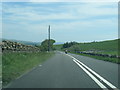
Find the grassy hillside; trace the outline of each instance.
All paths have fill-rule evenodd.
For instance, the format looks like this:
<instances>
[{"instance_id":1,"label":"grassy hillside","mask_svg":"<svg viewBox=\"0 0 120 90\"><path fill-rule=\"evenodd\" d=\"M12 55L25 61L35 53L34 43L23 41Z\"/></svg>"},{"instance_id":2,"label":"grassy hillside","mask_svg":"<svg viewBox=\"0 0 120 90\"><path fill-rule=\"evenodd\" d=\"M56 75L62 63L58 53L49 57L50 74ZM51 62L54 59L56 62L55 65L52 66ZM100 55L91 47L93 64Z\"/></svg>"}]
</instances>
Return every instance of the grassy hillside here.
<instances>
[{"instance_id":1,"label":"grassy hillside","mask_svg":"<svg viewBox=\"0 0 120 90\"><path fill-rule=\"evenodd\" d=\"M70 46L72 47L66 49L71 50L73 50L76 46L78 50L81 51L94 51L98 53L109 54L113 55L117 55L118 53L118 39L114 40L112 40L97 42L83 43L79 43L78 45ZM54 45L54 46L57 50L61 50L61 49L63 45L64 44L59 44L61 45Z\"/></svg>"},{"instance_id":2,"label":"grassy hillside","mask_svg":"<svg viewBox=\"0 0 120 90\"><path fill-rule=\"evenodd\" d=\"M2 78L2 53L0 51L0 90L2 87L2 82L1 84Z\"/></svg>"},{"instance_id":3,"label":"grassy hillside","mask_svg":"<svg viewBox=\"0 0 120 90\"><path fill-rule=\"evenodd\" d=\"M22 53L16 52L17 53L13 52L15 53L10 52L12 53L3 53L2 58L2 72L3 70L2 74L3 78L2 76L3 84L4 86L8 84L10 82L24 73L30 70L34 67L40 64L52 56L54 53L50 52L52 53L43 52L39 53L29 53L23 52L25 53L21 52Z\"/></svg>"},{"instance_id":4,"label":"grassy hillside","mask_svg":"<svg viewBox=\"0 0 120 90\"><path fill-rule=\"evenodd\" d=\"M96 56L89 55L78 53L75 52L78 51L83 51L90 52L91 50L92 53L101 54L114 55L120 56L120 52L119 55L118 54L118 50L119 48L120 49L119 47L118 49L118 41L120 40L120 39L115 39L117 40L112 40L97 42L83 43L79 43L68 48L65 48L61 49L63 45L62 44L60 45L55 45L54 47L58 50L62 50L67 49L69 52L78 54L87 56L98 59L112 62L119 63L120 63L120 61L118 61L118 58L112 58L108 57Z\"/></svg>"},{"instance_id":5,"label":"grassy hillside","mask_svg":"<svg viewBox=\"0 0 120 90\"><path fill-rule=\"evenodd\" d=\"M82 51L87 51L91 50L96 51L101 51L102 53L111 54L118 54L118 40L110 40L108 41L97 42L85 43L81 43L79 44L81 52Z\"/></svg>"}]
</instances>

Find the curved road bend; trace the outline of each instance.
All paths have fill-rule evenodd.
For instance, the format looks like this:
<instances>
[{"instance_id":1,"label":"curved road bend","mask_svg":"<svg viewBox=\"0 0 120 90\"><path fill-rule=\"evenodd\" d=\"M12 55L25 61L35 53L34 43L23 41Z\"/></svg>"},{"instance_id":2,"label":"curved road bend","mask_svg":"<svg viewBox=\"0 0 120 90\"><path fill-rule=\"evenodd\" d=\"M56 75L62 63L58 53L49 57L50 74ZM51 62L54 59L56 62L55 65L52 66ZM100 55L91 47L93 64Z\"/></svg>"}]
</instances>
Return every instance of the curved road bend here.
<instances>
[{"instance_id":1,"label":"curved road bend","mask_svg":"<svg viewBox=\"0 0 120 90\"><path fill-rule=\"evenodd\" d=\"M10 83L7 87L8 88L105 88L115 88L117 87L118 89L118 64L116 64L99 60L98 60L88 57L72 54L65 54L62 52L56 52L55 56L51 58L31 71L19 78Z\"/></svg>"}]
</instances>

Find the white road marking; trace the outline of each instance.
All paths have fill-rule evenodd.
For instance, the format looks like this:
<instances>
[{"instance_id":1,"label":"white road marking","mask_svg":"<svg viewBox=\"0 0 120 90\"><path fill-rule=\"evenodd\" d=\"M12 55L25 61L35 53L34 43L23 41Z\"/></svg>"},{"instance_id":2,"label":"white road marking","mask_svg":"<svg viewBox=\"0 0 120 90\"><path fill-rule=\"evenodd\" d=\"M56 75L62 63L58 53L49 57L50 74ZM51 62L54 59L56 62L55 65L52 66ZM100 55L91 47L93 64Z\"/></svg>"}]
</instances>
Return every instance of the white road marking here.
<instances>
[{"instance_id":1,"label":"white road marking","mask_svg":"<svg viewBox=\"0 0 120 90\"><path fill-rule=\"evenodd\" d=\"M112 88L117 88L109 82L101 76L91 69L84 64L78 60L76 58L76 60L86 68L95 75L99 78L101 79L99 80L101 80L105 83Z\"/></svg>"},{"instance_id":2,"label":"white road marking","mask_svg":"<svg viewBox=\"0 0 120 90\"><path fill-rule=\"evenodd\" d=\"M38 65L41 67L43 65Z\"/></svg>"},{"instance_id":3,"label":"white road marking","mask_svg":"<svg viewBox=\"0 0 120 90\"><path fill-rule=\"evenodd\" d=\"M96 78L88 71L81 65L74 59L73 60L74 62L86 72L98 85L102 88L106 90L108 90L106 86L105 86Z\"/></svg>"},{"instance_id":4,"label":"white road marking","mask_svg":"<svg viewBox=\"0 0 120 90\"><path fill-rule=\"evenodd\" d=\"M96 72L89 68L90 68L75 58L76 58L68 54L66 54L68 56L71 57L73 60L75 60L89 70L90 72L97 76L102 81L112 88L119 90L119 89L117 89L118 88L113 85L113 84L112 84L105 79L101 76L98 74ZM75 61L74 62L75 62Z\"/></svg>"}]
</instances>

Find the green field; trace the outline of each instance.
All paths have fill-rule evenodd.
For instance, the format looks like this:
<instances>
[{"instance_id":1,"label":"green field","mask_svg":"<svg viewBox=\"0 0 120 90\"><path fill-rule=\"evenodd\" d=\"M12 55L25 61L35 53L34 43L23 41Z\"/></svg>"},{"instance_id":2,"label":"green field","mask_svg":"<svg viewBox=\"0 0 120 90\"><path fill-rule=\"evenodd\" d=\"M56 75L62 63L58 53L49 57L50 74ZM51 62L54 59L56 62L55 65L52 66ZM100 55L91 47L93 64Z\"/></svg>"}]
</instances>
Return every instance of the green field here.
<instances>
[{"instance_id":1,"label":"green field","mask_svg":"<svg viewBox=\"0 0 120 90\"><path fill-rule=\"evenodd\" d=\"M55 45L54 47L58 50L62 50L67 49L69 52L74 53L75 53L76 49L78 51L92 51L94 53L104 54L117 55L118 57L118 50L119 48L120 49L119 47L118 49L118 44L118 40L120 40L120 39L116 39L117 40L110 40L106 41L96 42L83 43L79 43L76 45L74 45L68 48L61 49L63 45L62 44L60 45ZM117 58L113 58L98 56L94 56L82 54L79 55L81 55L90 56L88 57L96 58L102 60L113 62L118 63L118 59Z\"/></svg>"},{"instance_id":2,"label":"green field","mask_svg":"<svg viewBox=\"0 0 120 90\"><path fill-rule=\"evenodd\" d=\"M24 73L29 71L34 67L40 64L55 54L52 52L47 53L47 52L31 53L24 53L26 52L22 53L23 52L19 53L15 52L13 53L3 53L2 56L2 72L3 70L2 74L3 78L2 76L3 84L4 86L11 82L11 81L15 79Z\"/></svg>"},{"instance_id":3,"label":"green field","mask_svg":"<svg viewBox=\"0 0 120 90\"><path fill-rule=\"evenodd\" d=\"M70 50L72 48L76 47L74 46L78 47L78 50L81 51L99 51L97 53L109 54L113 55L118 54L118 39L114 40L112 40L97 42L83 43L79 43L78 45L70 46L72 47L66 49ZM60 45L54 45L54 46L57 50L61 50L62 46L62 44Z\"/></svg>"},{"instance_id":4,"label":"green field","mask_svg":"<svg viewBox=\"0 0 120 90\"><path fill-rule=\"evenodd\" d=\"M107 41L97 42L85 43L81 43L79 44L81 52L82 51L91 51L89 50L95 51L99 51L97 53L109 54L114 55L118 55L118 40L111 40Z\"/></svg>"},{"instance_id":5,"label":"green field","mask_svg":"<svg viewBox=\"0 0 120 90\"><path fill-rule=\"evenodd\" d=\"M2 78L2 53L0 51L0 90L2 87L2 82L1 84Z\"/></svg>"}]
</instances>

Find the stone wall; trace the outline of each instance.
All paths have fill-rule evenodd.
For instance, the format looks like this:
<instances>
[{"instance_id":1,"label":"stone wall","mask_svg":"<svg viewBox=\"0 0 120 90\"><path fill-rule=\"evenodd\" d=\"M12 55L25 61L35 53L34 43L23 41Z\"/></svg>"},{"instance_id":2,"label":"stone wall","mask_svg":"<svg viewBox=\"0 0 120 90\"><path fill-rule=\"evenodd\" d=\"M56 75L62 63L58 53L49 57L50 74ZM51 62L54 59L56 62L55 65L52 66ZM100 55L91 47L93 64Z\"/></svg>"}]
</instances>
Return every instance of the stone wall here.
<instances>
[{"instance_id":1,"label":"stone wall","mask_svg":"<svg viewBox=\"0 0 120 90\"><path fill-rule=\"evenodd\" d=\"M103 54L93 53L88 51L84 51L80 52L82 51L78 51L75 53L87 54L87 55L98 56L106 57L115 58L120 58L120 56L107 54Z\"/></svg>"},{"instance_id":2,"label":"stone wall","mask_svg":"<svg viewBox=\"0 0 120 90\"><path fill-rule=\"evenodd\" d=\"M1 49L2 47L2 52L9 51L11 51L16 52L14 51L21 52L40 52L40 48L30 45L26 45L19 43L6 40L4 40L4 42L3 40L1 44L0 42Z\"/></svg>"}]
</instances>

